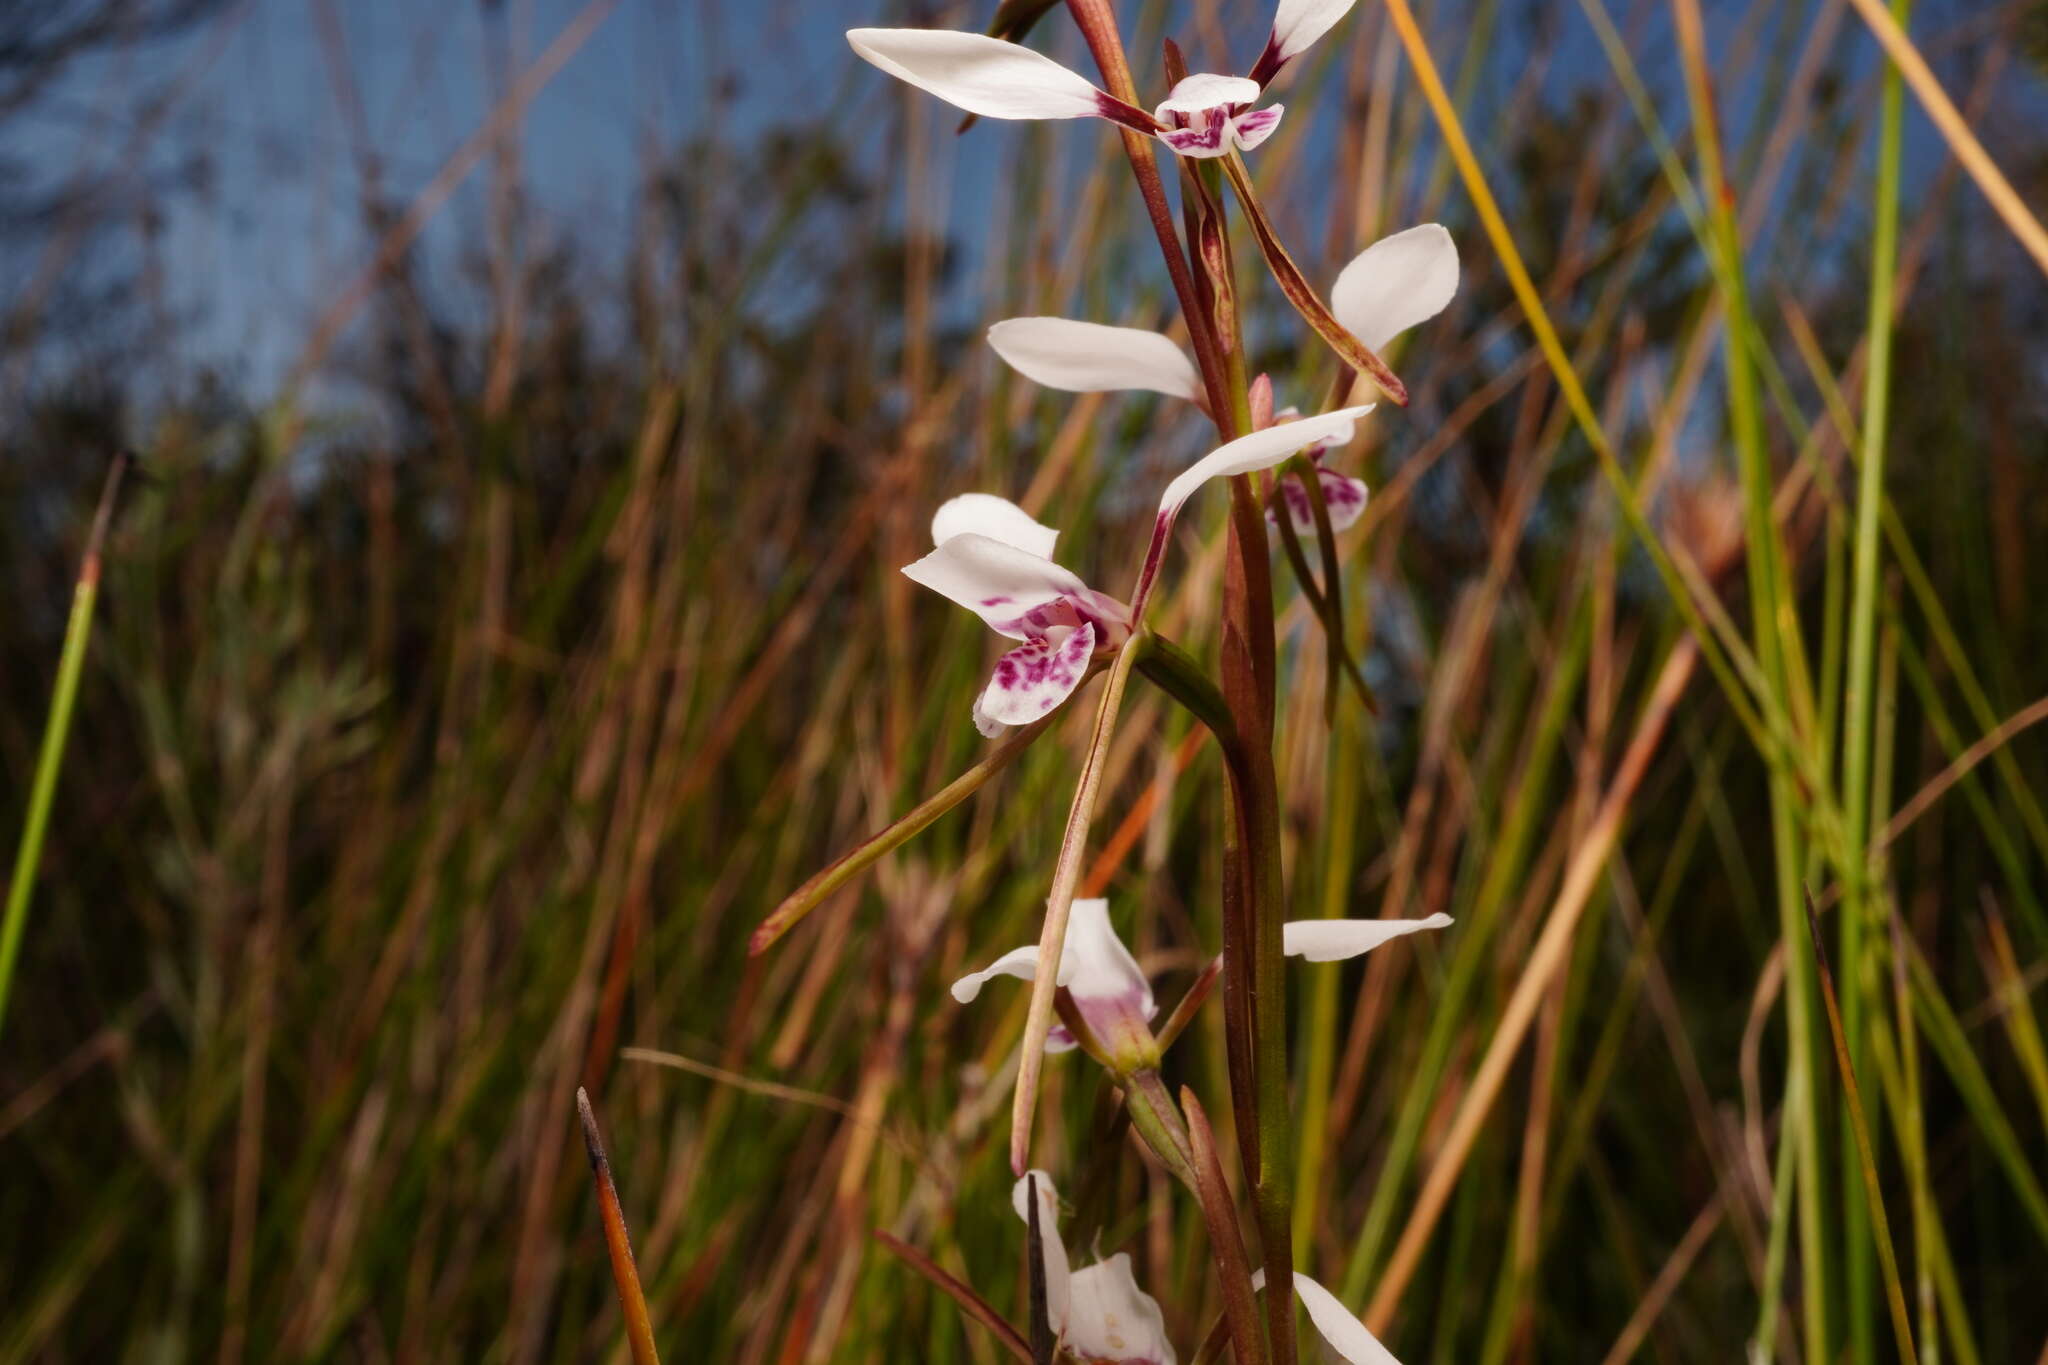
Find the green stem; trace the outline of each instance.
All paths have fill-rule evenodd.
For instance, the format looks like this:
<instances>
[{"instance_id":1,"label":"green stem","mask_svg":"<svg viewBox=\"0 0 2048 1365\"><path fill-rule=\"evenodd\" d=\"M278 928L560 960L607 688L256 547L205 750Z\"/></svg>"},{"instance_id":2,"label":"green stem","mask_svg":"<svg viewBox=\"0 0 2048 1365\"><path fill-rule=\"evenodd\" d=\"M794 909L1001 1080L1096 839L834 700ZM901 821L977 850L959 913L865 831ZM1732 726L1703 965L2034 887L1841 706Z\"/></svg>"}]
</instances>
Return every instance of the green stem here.
<instances>
[{"instance_id":1,"label":"green stem","mask_svg":"<svg viewBox=\"0 0 2048 1365\"><path fill-rule=\"evenodd\" d=\"M1865 937L1872 910L1876 869L1868 841L1874 803L1871 776L1880 537L1882 529L1899 206L1902 88L1897 68L1887 65L1883 89L1869 290L1868 365L1860 430L1862 449L1858 481L1840 801L1846 828L1845 892L1838 929L1840 1012L1847 1068L1867 1073L1869 1062L1865 1000L1867 975ZM1847 1250L1848 1310L1855 1360L1868 1363L1875 1358L1874 1269L1871 1256L1872 1211L1856 1187L1845 1181L1844 1228ZM1852 1168L1859 1154L1846 1121L1842 1138L1844 1169ZM1891 13L1903 23L1911 0L1893 0Z\"/></svg>"},{"instance_id":2,"label":"green stem","mask_svg":"<svg viewBox=\"0 0 2048 1365\"><path fill-rule=\"evenodd\" d=\"M119 491L131 456L125 451L116 455L106 478L77 579L60 657L50 711L45 725L0 929L0 1027L4 1024L11 983L26 923L32 888L35 881L88 643L101 571L101 556Z\"/></svg>"}]
</instances>

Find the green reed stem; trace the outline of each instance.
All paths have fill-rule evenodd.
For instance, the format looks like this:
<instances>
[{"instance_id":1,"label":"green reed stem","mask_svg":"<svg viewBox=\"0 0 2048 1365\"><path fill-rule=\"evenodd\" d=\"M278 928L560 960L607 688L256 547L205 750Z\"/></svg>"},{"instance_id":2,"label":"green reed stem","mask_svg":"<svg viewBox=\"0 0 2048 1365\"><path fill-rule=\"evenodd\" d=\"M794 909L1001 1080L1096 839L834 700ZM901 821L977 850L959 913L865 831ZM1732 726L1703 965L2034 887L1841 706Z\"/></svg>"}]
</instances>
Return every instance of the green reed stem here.
<instances>
[{"instance_id":1,"label":"green reed stem","mask_svg":"<svg viewBox=\"0 0 2048 1365\"><path fill-rule=\"evenodd\" d=\"M49 715L46 720L0 929L0 1028L4 1024L11 983L25 929L32 888L36 877L58 776L61 771L70 723L87 648L101 573L103 549L122 482L133 457L125 451L116 454L107 474L74 589Z\"/></svg>"},{"instance_id":2,"label":"green reed stem","mask_svg":"<svg viewBox=\"0 0 2048 1365\"><path fill-rule=\"evenodd\" d=\"M1848 1066L1867 1072L1865 934L1873 910L1875 869L1869 838L1875 803L1871 780L1879 558L1889 404L1900 187L1902 84L1897 69L1888 64L1884 74L1869 285L1868 362L1861 427L1862 443L1854 536L1854 576L1847 666L1841 796L1848 844L1838 942L1841 1023ZM1872 1212L1850 1187L1845 1187L1844 1212L1848 1305L1855 1360L1874 1360L1874 1283L1870 1234ZM1855 1161L1854 1135L1845 1131L1842 1138L1844 1167ZM1892 0L1892 15L1904 22L1911 0Z\"/></svg>"}]
</instances>

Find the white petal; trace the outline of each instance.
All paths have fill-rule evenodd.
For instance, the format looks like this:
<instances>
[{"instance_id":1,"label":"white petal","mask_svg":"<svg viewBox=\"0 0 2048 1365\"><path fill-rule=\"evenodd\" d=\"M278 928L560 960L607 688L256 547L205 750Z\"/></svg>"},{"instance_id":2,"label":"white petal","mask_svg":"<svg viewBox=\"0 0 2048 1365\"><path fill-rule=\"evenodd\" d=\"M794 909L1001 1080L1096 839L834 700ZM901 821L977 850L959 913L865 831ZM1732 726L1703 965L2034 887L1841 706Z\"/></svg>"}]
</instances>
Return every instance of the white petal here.
<instances>
[{"instance_id":1,"label":"white petal","mask_svg":"<svg viewBox=\"0 0 2048 1365\"><path fill-rule=\"evenodd\" d=\"M995 630L1016 639L1027 638L1016 622L1028 609L1088 590L1078 577L1048 559L986 535L970 533L952 537L921 559L901 570L907 577L978 613Z\"/></svg>"},{"instance_id":2,"label":"white petal","mask_svg":"<svg viewBox=\"0 0 2048 1365\"><path fill-rule=\"evenodd\" d=\"M1440 313L1454 296L1460 275L1457 252L1449 233L1439 224L1424 224L1384 238L1365 249L1342 270L1330 294L1331 310L1341 324L1375 353L1400 333Z\"/></svg>"},{"instance_id":3,"label":"white petal","mask_svg":"<svg viewBox=\"0 0 2048 1365\"><path fill-rule=\"evenodd\" d=\"M932 539L935 546L962 534L979 534L1047 559L1051 558L1059 531L1039 523L1020 507L1006 499L991 494L970 493L955 497L942 505L935 514L931 526Z\"/></svg>"},{"instance_id":4,"label":"white petal","mask_svg":"<svg viewBox=\"0 0 2048 1365\"><path fill-rule=\"evenodd\" d=\"M1294 1288L1315 1327L1329 1345L1350 1365L1400 1365L1396 1358L1329 1290L1307 1275L1295 1273Z\"/></svg>"},{"instance_id":5,"label":"white petal","mask_svg":"<svg viewBox=\"0 0 2048 1365\"><path fill-rule=\"evenodd\" d=\"M1286 922L1283 926L1283 953L1312 962L1332 962L1359 956L1395 938L1422 931L1442 928L1452 923L1451 916L1438 912L1424 919L1323 919Z\"/></svg>"},{"instance_id":6,"label":"white petal","mask_svg":"<svg viewBox=\"0 0 2048 1365\"><path fill-rule=\"evenodd\" d=\"M978 695L972 711L973 721L978 732L985 738L996 738L1007 732L1012 727L987 715L982 709Z\"/></svg>"},{"instance_id":7,"label":"white petal","mask_svg":"<svg viewBox=\"0 0 2048 1365\"><path fill-rule=\"evenodd\" d=\"M1203 392L1199 375L1187 355L1169 339L1155 332L1054 317L1028 317L1003 320L989 327L988 340L1003 360L1023 375L1045 386L1068 391L1087 392L1132 389L1150 390L1194 401Z\"/></svg>"},{"instance_id":8,"label":"white petal","mask_svg":"<svg viewBox=\"0 0 2048 1365\"><path fill-rule=\"evenodd\" d=\"M1371 411L1374 405L1368 404L1267 428L1225 444L1180 474L1169 485L1159 504L1162 515L1173 515L1194 491L1210 479L1271 468L1307 446L1337 439L1340 433L1348 436L1356 419Z\"/></svg>"},{"instance_id":9,"label":"white petal","mask_svg":"<svg viewBox=\"0 0 2048 1365\"><path fill-rule=\"evenodd\" d=\"M1277 62L1284 62L1299 54L1318 40L1352 7L1354 0L1278 0L1269 45Z\"/></svg>"},{"instance_id":10,"label":"white petal","mask_svg":"<svg viewBox=\"0 0 2048 1365\"><path fill-rule=\"evenodd\" d=\"M1058 1211L1056 1190L1048 1174L1033 1168L1013 1186L1012 1206L1019 1219L1029 1225L1028 1202L1031 1180L1035 1177L1039 1208L1039 1227L1043 1253L1048 1312L1055 1333L1063 1335L1067 1331L1071 1316L1071 1276L1067 1254L1057 1228Z\"/></svg>"},{"instance_id":11,"label":"white petal","mask_svg":"<svg viewBox=\"0 0 2048 1365\"><path fill-rule=\"evenodd\" d=\"M1106 899L1076 899L1072 904L1066 940L1062 954L1062 978L1077 1002L1130 997L1147 1020L1157 1011L1148 979L1110 922ZM1068 978L1065 969L1071 965L1074 973Z\"/></svg>"},{"instance_id":12,"label":"white petal","mask_svg":"<svg viewBox=\"0 0 2048 1365\"><path fill-rule=\"evenodd\" d=\"M1084 622L1077 627L1030 639L999 658L988 684L976 704L976 715L1004 725L1025 725L1039 720L1068 698L1084 678L1095 647L1096 635L1092 624ZM1063 956L1062 985L1067 974Z\"/></svg>"},{"instance_id":13,"label":"white petal","mask_svg":"<svg viewBox=\"0 0 2048 1365\"><path fill-rule=\"evenodd\" d=\"M997 976L1008 976L1027 981L1035 980L1039 949L1035 944L1014 949L998 958L986 968L959 978L951 985L951 994L958 1003L967 1003L973 1001L987 982Z\"/></svg>"},{"instance_id":14,"label":"white petal","mask_svg":"<svg viewBox=\"0 0 2048 1365\"><path fill-rule=\"evenodd\" d=\"M1128 1253L1118 1253L1099 1263L1072 1273L1066 1344L1073 1353L1085 1359L1104 1359L1122 1362L1141 1361L1149 1365L1176 1365L1177 1357L1165 1331L1163 1315L1157 1302L1136 1285Z\"/></svg>"},{"instance_id":15,"label":"white petal","mask_svg":"<svg viewBox=\"0 0 2048 1365\"><path fill-rule=\"evenodd\" d=\"M857 55L890 74L974 114L997 119L1057 119L1100 116L1102 93L1081 75L1026 47L980 34L943 30L860 28L846 34Z\"/></svg>"},{"instance_id":16,"label":"white petal","mask_svg":"<svg viewBox=\"0 0 2048 1365\"><path fill-rule=\"evenodd\" d=\"M1212 109L1250 104L1258 99L1263 91L1258 83L1247 78L1204 73L1187 75L1175 85L1167 98L1156 107L1155 116L1162 122L1170 122L1173 114L1191 114Z\"/></svg>"}]
</instances>

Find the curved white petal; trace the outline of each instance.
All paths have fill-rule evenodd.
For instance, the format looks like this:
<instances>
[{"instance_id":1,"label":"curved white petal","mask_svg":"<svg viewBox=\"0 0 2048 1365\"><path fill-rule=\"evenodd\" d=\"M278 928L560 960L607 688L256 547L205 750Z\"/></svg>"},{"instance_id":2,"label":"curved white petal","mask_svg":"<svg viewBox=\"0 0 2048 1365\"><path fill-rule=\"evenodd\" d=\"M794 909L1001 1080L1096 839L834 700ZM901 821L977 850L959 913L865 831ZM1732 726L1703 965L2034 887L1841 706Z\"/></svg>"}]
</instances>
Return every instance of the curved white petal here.
<instances>
[{"instance_id":1,"label":"curved white petal","mask_svg":"<svg viewBox=\"0 0 2048 1365\"><path fill-rule=\"evenodd\" d=\"M1027 981L1035 980L1039 949L1035 944L1014 949L1004 954L982 970L965 975L951 984L951 993L956 1002L968 1003L977 998L984 984L998 976L1008 976Z\"/></svg>"},{"instance_id":2,"label":"curved white petal","mask_svg":"<svg viewBox=\"0 0 2048 1365\"><path fill-rule=\"evenodd\" d=\"M1062 984L1068 987L1077 1003L1131 997L1148 1020L1156 1010L1151 987L1139 964L1116 932L1109 916L1107 899L1074 899L1062 956ZM1070 964L1073 970L1070 978L1065 970Z\"/></svg>"},{"instance_id":3,"label":"curved white petal","mask_svg":"<svg viewBox=\"0 0 2048 1365\"><path fill-rule=\"evenodd\" d=\"M1377 351L1398 334L1440 313L1454 296L1460 276L1456 247L1447 230L1433 222L1405 230L1373 243L1350 262L1338 276L1329 298L1336 319L1370 349Z\"/></svg>"},{"instance_id":4,"label":"curved white petal","mask_svg":"<svg viewBox=\"0 0 2048 1365\"><path fill-rule=\"evenodd\" d=\"M1056 1190L1048 1174L1042 1170L1031 1169L1013 1185L1012 1206L1019 1219L1029 1225L1028 1202L1031 1190L1030 1183L1035 1177L1049 1319L1056 1334L1065 1335L1071 1318L1071 1274L1067 1254L1057 1228L1058 1210Z\"/></svg>"},{"instance_id":5,"label":"curved white petal","mask_svg":"<svg viewBox=\"0 0 2048 1365\"><path fill-rule=\"evenodd\" d=\"M1001 119L1058 119L1100 116L1104 95L1084 77L1031 49L985 35L947 30L859 28L847 32L848 42L859 56L886 72L976 115Z\"/></svg>"},{"instance_id":6,"label":"curved white petal","mask_svg":"<svg viewBox=\"0 0 2048 1365\"><path fill-rule=\"evenodd\" d=\"M1065 1344L1080 1358L1144 1363L1148 1365L1177 1365L1177 1356L1166 1334L1160 1304L1136 1285L1128 1254L1122 1252L1073 1273L1070 1278L1070 1307Z\"/></svg>"},{"instance_id":7,"label":"curved white petal","mask_svg":"<svg viewBox=\"0 0 2048 1365\"><path fill-rule=\"evenodd\" d=\"M1025 725L1039 720L1068 698L1084 678L1095 647L1096 635L1093 625L1084 621L1079 626L1028 639L999 659L987 685L976 704L976 715L1006 726ZM1061 984L1067 984L1067 961L1063 954Z\"/></svg>"},{"instance_id":8,"label":"curved white petal","mask_svg":"<svg viewBox=\"0 0 2048 1365\"><path fill-rule=\"evenodd\" d=\"M1278 0L1269 45L1275 63L1282 63L1299 54L1320 39L1352 6L1355 0Z\"/></svg>"},{"instance_id":9,"label":"curved white petal","mask_svg":"<svg viewBox=\"0 0 2048 1365\"><path fill-rule=\"evenodd\" d=\"M1059 532L1038 522L1016 504L998 496L984 493L970 493L957 496L941 505L933 518L930 531L935 546L962 534L979 534L1047 559L1051 558Z\"/></svg>"},{"instance_id":10,"label":"curved white petal","mask_svg":"<svg viewBox=\"0 0 2048 1365\"><path fill-rule=\"evenodd\" d=\"M1213 109L1245 105L1257 100L1263 91L1258 83L1247 78L1197 72L1182 78L1155 110L1155 117L1164 123L1171 123L1175 114L1186 115Z\"/></svg>"},{"instance_id":11,"label":"curved white petal","mask_svg":"<svg viewBox=\"0 0 2048 1365\"><path fill-rule=\"evenodd\" d=\"M1307 1275L1295 1273L1294 1288L1316 1329L1336 1352L1351 1365L1399 1365L1397 1358L1326 1288Z\"/></svg>"},{"instance_id":12,"label":"curved white petal","mask_svg":"<svg viewBox=\"0 0 2048 1365\"><path fill-rule=\"evenodd\" d=\"M1028 609L1088 590L1078 577L1048 559L986 535L971 533L951 537L927 555L901 570L906 576L979 614L993 629L1014 639L1027 638L1017 621Z\"/></svg>"},{"instance_id":13,"label":"curved white petal","mask_svg":"<svg viewBox=\"0 0 2048 1365\"><path fill-rule=\"evenodd\" d=\"M1071 962L1074 976L1062 983L1068 988L1076 1008L1114 1066L1120 1070L1157 1063L1157 1046L1148 1024L1158 1011L1149 981L1112 926L1104 899L1075 900L1062 955L1062 970Z\"/></svg>"},{"instance_id":14,"label":"curved white petal","mask_svg":"<svg viewBox=\"0 0 2048 1365\"><path fill-rule=\"evenodd\" d=\"M1323 919L1286 922L1283 926L1283 953L1312 962L1332 962L1359 956L1393 939L1417 932L1445 927L1454 922L1448 914L1438 913L1423 919Z\"/></svg>"},{"instance_id":15,"label":"curved white petal","mask_svg":"<svg viewBox=\"0 0 2048 1365\"><path fill-rule=\"evenodd\" d=\"M987 715L982 709L979 694L971 710L973 722L979 734L986 738L996 738L1007 732L1012 727Z\"/></svg>"},{"instance_id":16,"label":"curved white petal","mask_svg":"<svg viewBox=\"0 0 2048 1365\"><path fill-rule=\"evenodd\" d=\"M1007 364L1028 378L1049 387L1078 393L1140 388L1194 401L1203 393L1200 378L1190 358L1168 338L1155 332L1054 317L1023 317L996 322L987 333L989 343Z\"/></svg>"},{"instance_id":17,"label":"curved white petal","mask_svg":"<svg viewBox=\"0 0 2048 1365\"><path fill-rule=\"evenodd\" d=\"M1374 405L1366 404L1267 428L1225 444L1177 476L1167 487L1160 503L1161 515L1170 516L1204 483L1213 478L1246 473L1272 467L1310 445L1337 439L1341 433L1348 438L1356 419L1371 411Z\"/></svg>"}]
</instances>

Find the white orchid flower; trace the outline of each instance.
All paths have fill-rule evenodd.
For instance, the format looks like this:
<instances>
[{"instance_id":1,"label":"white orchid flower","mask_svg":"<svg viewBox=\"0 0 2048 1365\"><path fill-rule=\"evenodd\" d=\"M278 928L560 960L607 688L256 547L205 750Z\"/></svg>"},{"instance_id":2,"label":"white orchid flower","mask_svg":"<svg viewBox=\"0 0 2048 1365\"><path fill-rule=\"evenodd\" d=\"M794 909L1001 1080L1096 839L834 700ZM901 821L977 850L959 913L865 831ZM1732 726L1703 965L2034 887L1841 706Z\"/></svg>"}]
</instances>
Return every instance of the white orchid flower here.
<instances>
[{"instance_id":1,"label":"white orchid flower","mask_svg":"<svg viewBox=\"0 0 2048 1365\"><path fill-rule=\"evenodd\" d=\"M1067 990L1088 1030L1104 1044L1115 1064L1128 1070L1157 1060L1149 1024L1157 1009L1150 982L1110 921L1106 899L1075 899L1056 983ZM1438 912L1423 919L1318 919L1283 923L1283 954L1313 962L1332 962L1360 956L1398 937L1451 925L1452 917ZM1034 981L1040 957L1036 944L1008 951L985 968L962 977L950 987L956 1002L971 1003L989 980L1000 975ZM1047 1053L1072 1050L1078 1042L1066 1027L1056 1025L1047 1038Z\"/></svg>"},{"instance_id":2,"label":"white orchid flower","mask_svg":"<svg viewBox=\"0 0 2048 1365\"><path fill-rule=\"evenodd\" d=\"M1222 157L1234 149L1251 150L1272 134L1282 116L1282 105L1251 108L1280 68L1315 42L1350 9L1355 0L1280 0L1266 44L1249 77L1199 73L1184 76L1151 115L1099 89L1083 76L1029 48L987 35L947 30L859 28L848 31L848 42L859 56L889 74L973 114L998 119L1044 120L1096 117L1157 137L1183 157Z\"/></svg>"},{"instance_id":3,"label":"white orchid flower","mask_svg":"<svg viewBox=\"0 0 2048 1365\"><path fill-rule=\"evenodd\" d=\"M979 614L995 632L1023 643L1002 656L973 709L977 729L991 737L1009 726L1035 722L1065 700L1080 684L1095 653L1115 651L1130 637L1131 612L1124 604L1093 589L1049 558L1058 534L1009 501L989 494L966 494L946 502L932 520L935 550L902 570L906 576Z\"/></svg>"},{"instance_id":4,"label":"white orchid flower","mask_svg":"<svg viewBox=\"0 0 2048 1365\"><path fill-rule=\"evenodd\" d=\"M1050 558L1058 533L1005 499L987 494L965 494L942 505L932 523L935 550L902 570L906 576L977 613L995 631L1022 644L1002 656L974 707L975 724L985 737L1041 719L1070 696L1087 674L1089 662L1097 653L1113 653L1129 639L1161 567L1169 533L1183 504L1207 480L1275 467L1301 448L1350 429L1352 421L1372 409L1368 404L1254 433L1222 445L1171 481L1162 497L1136 592L1130 606L1094 589Z\"/></svg>"},{"instance_id":5,"label":"white orchid flower","mask_svg":"<svg viewBox=\"0 0 2048 1365\"><path fill-rule=\"evenodd\" d=\"M1057 1193L1050 1178L1043 1170L1031 1170L1013 1186L1012 1208L1028 1225L1032 1183L1035 1179L1047 1310L1053 1330L1065 1351L1082 1360L1130 1365L1177 1365L1177 1356L1165 1333L1163 1315L1157 1302L1136 1285L1128 1254L1120 1253L1077 1271L1070 1269L1066 1250L1057 1230Z\"/></svg>"},{"instance_id":6,"label":"white orchid flower","mask_svg":"<svg viewBox=\"0 0 2048 1365\"><path fill-rule=\"evenodd\" d=\"M1034 1168L1013 1185L1012 1207L1028 1225L1034 1180L1037 1199L1042 1271L1049 1321L1061 1346L1078 1359L1122 1365L1177 1365L1177 1355L1165 1332L1159 1303L1136 1285L1128 1254L1120 1253L1077 1271L1071 1269L1067 1251L1057 1231L1058 1202L1056 1189L1048 1173ZM1400 1365L1391 1352L1324 1286L1306 1274L1295 1273L1292 1285L1319 1336L1349 1365ZM1254 1291L1263 1290L1265 1277L1262 1270L1251 1276Z\"/></svg>"},{"instance_id":7,"label":"white orchid flower","mask_svg":"<svg viewBox=\"0 0 2048 1365\"><path fill-rule=\"evenodd\" d=\"M1157 1062L1157 1048L1148 1024L1158 1011L1150 983L1111 923L1105 899L1077 899L1073 902L1056 984L1066 989L1089 1032L1104 1045L1112 1058L1138 1065ZM1036 978L1039 952L1035 943L1004 954L986 968L959 978L950 989L955 1000L963 1004L975 1000L984 984L998 975L1030 981ZM1074 1049L1078 1041L1064 1024L1056 1024L1048 1035L1045 1051L1052 1054Z\"/></svg>"},{"instance_id":8,"label":"white orchid flower","mask_svg":"<svg viewBox=\"0 0 2048 1365\"><path fill-rule=\"evenodd\" d=\"M1015 371L1047 387L1076 392L1147 390L1201 404L1205 401L1200 378L1190 358L1170 339L1156 332L1039 315L995 322L986 334L990 345ZM1376 352L1398 335L1442 312L1454 296L1460 276L1456 245L1441 224L1415 226L1375 242L1346 265L1332 290L1331 308L1340 323ZM1297 448L1315 464L1333 530L1341 531L1358 520L1367 504L1365 483L1320 467L1329 450L1348 444L1354 432L1347 423L1330 435ZM1312 536L1316 529L1308 493L1295 482L1282 483L1278 494L1297 533ZM1276 415L1280 421L1298 420L1298 411L1289 408Z\"/></svg>"},{"instance_id":9,"label":"white orchid flower","mask_svg":"<svg viewBox=\"0 0 2048 1365\"><path fill-rule=\"evenodd\" d=\"M1262 95L1262 85L1248 78L1199 73L1184 76L1153 112L1162 129L1157 136L1180 155L1195 158L1221 157L1236 149L1250 151L1275 132L1285 107L1277 104L1258 109L1250 107Z\"/></svg>"},{"instance_id":10,"label":"white orchid flower","mask_svg":"<svg viewBox=\"0 0 2048 1365\"><path fill-rule=\"evenodd\" d=\"M1293 1277L1294 1291L1309 1315L1312 1325L1336 1354L1351 1365L1399 1365L1398 1360L1330 1290L1309 1276L1296 1272ZM1264 1290L1265 1272L1255 1271L1251 1280L1254 1291Z\"/></svg>"}]
</instances>

